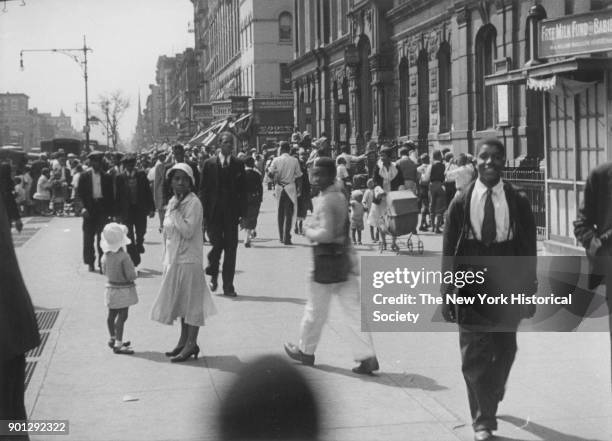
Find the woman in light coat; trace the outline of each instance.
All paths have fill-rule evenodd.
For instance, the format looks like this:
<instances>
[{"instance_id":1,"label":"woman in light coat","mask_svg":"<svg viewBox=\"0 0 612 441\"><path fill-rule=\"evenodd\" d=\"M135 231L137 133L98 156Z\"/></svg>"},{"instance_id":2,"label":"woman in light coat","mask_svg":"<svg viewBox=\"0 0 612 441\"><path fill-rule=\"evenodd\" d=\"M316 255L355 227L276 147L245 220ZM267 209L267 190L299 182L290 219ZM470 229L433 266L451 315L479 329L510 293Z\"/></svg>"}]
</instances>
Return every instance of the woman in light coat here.
<instances>
[{"instance_id":1,"label":"woman in light coat","mask_svg":"<svg viewBox=\"0 0 612 441\"><path fill-rule=\"evenodd\" d=\"M191 167L184 163L177 163L167 173L174 195L169 201L163 225L164 250L163 255L163 272L160 290L151 312L151 319L170 325L179 317L181 320L181 332L177 345L172 351L166 352L166 356L172 357L171 362L184 362L192 356L197 359L200 349L197 343L199 327L204 325L205 318L216 313L210 292L205 280L203 265L203 234L202 230L203 210L200 200L192 191L195 181Z\"/></svg>"}]
</instances>

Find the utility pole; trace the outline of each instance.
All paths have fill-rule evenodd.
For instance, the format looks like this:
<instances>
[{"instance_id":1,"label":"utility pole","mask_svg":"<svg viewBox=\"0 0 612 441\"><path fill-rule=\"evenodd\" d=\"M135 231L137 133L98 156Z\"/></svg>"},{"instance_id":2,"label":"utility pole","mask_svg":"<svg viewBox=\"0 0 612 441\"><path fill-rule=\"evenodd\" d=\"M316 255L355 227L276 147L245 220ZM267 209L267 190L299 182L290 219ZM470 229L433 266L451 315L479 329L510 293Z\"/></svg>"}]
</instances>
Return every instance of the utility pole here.
<instances>
[{"instance_id":1,"label":"utility pole","mask_svg":"<svg viewBox=\"0 0 612 441\"><path fill-rule=\"evenodd\" d=\"M85 148L88 152L90 148L90 137L88 91L88 73L87 66L88 62L87 57L87 53L93 50L86 45L86 36L83 36L83 48L63 48L41 49L23 49L20 53L20 66L22 71L24 69L23 56L24 52L43 52L60 53L68 56L80 65L83 73L85 88L85 125L83 129L86 138L85 143Z\"/></svg>"}]
</instances>

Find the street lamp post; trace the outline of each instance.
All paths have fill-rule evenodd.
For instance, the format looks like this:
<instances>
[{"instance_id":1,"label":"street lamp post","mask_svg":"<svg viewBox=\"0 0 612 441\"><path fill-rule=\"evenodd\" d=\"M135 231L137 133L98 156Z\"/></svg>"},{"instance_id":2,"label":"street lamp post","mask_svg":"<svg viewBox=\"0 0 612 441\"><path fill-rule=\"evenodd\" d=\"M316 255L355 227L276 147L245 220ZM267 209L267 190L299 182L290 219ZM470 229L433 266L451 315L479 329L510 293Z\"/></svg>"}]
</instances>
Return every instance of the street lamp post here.
<instances>
[{"instance_id":1,"label":"street lamp post","mask_svg":"<svg viewBox=\"0 0 612 441\"><path fill-rule=\"evenodd\" d=\"M85 88L85 123L84 130L86 138L86 150L89 151L90 145L89 109L88 100L88 86L87 53L93 50L86 45L86 36L83 36L83 48L64 48L42 49L23 49L20 53L20 66L22 70L24 69L23 58L23 54L26 52L44 52L61 53L70 57L81 66L83 73ZM82 52L82 58L77 54Z\"/></svg>"}]
</instances>

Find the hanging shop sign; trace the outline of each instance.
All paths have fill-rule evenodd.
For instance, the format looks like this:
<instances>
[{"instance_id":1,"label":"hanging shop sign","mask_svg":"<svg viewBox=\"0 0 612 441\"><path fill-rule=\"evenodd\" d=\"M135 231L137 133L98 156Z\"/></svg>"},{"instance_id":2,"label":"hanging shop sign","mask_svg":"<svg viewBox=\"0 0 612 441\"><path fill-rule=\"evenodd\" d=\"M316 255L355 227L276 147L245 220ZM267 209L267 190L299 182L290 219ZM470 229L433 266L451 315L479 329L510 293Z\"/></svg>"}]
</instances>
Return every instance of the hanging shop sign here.
<instances>
[{"instance_id":1,"label":"hanging shop sign","mask_svg":"<svg viewBox=\"0 0 612 441\"><path fill-rule=\"evenodd\" d=\"M606 51L612 51L612 9L603 9L591 12L542 21L538 25L538 41L539 49L538 53L540 58L546 58Z\"/></svg>"},{"instance_id":2,"label":"hanging shop sign","mask_svg":"<svg viewBox=\"0 0 612 441\"><path fill-rule=\"evenodd\" d=\"M257 131L257 135L286 135L292 132L292 125L259 125Z\"/></svg>"},{"instance_id":3,"label":"hanging shop sign","mask_svg":"<svg viewBox=\"0 0 612 441\"><path fill-rule=\"evenodd\" d=\"M193 119L198 122L203 121L209 121L213 119L212 105L210 104L197 103L192 106L192 111Z\"/></svg>"},{"instance_id":4,"label":"hanging shop sign","mask_svg":"<svg viewBox=\"0 0 612 441\"><path fill-rule=\"evenodd\" d=\"M231 112L235 115L246 113L248 113L249 109L249 96L230 96L231 104Z\"/></svg>"}]
</instances>

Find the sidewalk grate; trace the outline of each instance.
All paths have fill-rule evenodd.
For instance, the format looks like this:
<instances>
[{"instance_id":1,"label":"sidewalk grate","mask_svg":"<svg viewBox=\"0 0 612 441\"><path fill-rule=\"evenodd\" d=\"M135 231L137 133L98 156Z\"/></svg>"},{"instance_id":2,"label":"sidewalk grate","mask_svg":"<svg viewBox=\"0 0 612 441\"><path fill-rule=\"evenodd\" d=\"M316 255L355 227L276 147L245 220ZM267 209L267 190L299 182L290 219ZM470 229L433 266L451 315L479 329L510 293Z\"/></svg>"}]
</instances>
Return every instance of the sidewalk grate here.
<instances>
[{"instance_id":1,"label":"sidewalk grate","mask_svg":"<svg viewBox=\"0 0 612 441\"><path fill-rule=\"evenodd\" d=\"M13 238L13 243L15 248L19 248L30 240L40 229L40 227L24 227L20 233L14 231L12 236Z\"/></svg>"},{"instance_id":2,"label":"sidewalk grate","mask_svg":"<svg viewBox=\"0 0 612 441\"><path fill-rule=\"evenodd\" d=\"M41 332L40 334L41 340L40 344L35 348L31 350L26 353L26 357L31 358L33 358L40 357L49 337L49 333L47 332Z\"/></svg>"},{"instance_id":3,"label":"sidewalk grate","mask_svg":"<svg viewBox=\"0 0 612 441\"><path fill-rule=\"evenodd\" d=\"M59 310L49 310L47 311L37 311L36 314L39 330L47 330L51 329L54 325L59 315Z\"/></svg>"},{"instance_id":4,"label":"sidewalk grate","mask_svg":"<svg viewBox=\"0 0 612 441\"><path fill-rule=\"evenodd\" d=\"M47 217L42 217L40 218L32 218L27 221L27 224L40 223L49 223L51 220L51 218Z\"/></svg>"},{"instance_id":5,"label":"sidewalk grate","mask_svg":"<svg viewBox=\"0 0 612 441\"><path fill-rule=\"evenodd\" d=\"M37 364L36 360L35 362L30 361L26 361L25 372L25 379L24 383L25 385L24 389L28 389L27 388L31 379L33 375L34 370Z\"/></svg>"}]
</instances>

